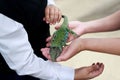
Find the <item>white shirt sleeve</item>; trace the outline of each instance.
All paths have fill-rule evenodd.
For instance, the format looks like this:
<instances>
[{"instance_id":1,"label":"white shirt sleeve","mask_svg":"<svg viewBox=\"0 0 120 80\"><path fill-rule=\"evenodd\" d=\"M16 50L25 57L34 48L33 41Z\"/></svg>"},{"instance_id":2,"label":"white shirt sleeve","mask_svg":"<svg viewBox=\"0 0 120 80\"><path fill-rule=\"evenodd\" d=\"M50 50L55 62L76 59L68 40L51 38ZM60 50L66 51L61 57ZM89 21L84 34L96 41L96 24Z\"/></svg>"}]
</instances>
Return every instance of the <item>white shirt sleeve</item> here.
<instances>
[{"instance_id":1,"label":"white shirt sleeve","mask_svg":"<svg viewBox=\"0 0 120 80\"><path fill-rule=\"evenodd\" d=\"M54 0L47 0L47 5L55 5L55 4Z\"/></svg>"},{"instance_id":2,"label":"white shirt sleeve","mask_svg":"<svg viewBox=\"0 0 120 80\"><path fill-rule=\"evenodd\" d=\"M68 67L62 66L59 64L54 62L48 61L44 61L43 59L39 58L34 54L30 44L28 40L28 37L26 32L23 26L19 23L1 14L0 15L0 52L11 69L15 70L19 75L28 75L39 78L43 80L74 80L74 69Z\"/></svg>"}]
</instances>

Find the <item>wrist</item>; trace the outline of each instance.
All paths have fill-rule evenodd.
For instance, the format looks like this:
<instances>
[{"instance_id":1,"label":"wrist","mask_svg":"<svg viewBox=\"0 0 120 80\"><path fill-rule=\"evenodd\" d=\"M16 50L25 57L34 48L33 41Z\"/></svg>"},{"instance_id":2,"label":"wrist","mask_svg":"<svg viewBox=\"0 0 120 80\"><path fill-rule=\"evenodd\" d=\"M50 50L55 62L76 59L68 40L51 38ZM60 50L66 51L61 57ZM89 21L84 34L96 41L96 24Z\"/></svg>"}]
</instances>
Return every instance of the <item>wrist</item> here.
<instances>
[{"instance_id":1,"label":"wrist","mask_svg":"<svg viewBox=\"0 0 120 80\"><path fill-rule=\"evenodd\" d=\"M91 21L87 21L89 22L84 22L83 25L84 29L83 30L83 34L86 34L91 32L91 27L95 25L92 24L95 22Z\"/></svg>"},{"instance_id":2,"label":"wrist","mask_svg":"<svg viewBox=\"0 0 120 80\"><path fill-rule=\"evenodd\" d=\"M84 34L88 33L89 27L90 25L91 27L91 22L78 22L78 26L77 24L78 27L77 30L77 34L80 36Z\"/></svg>"},{"instance_id":3,"label":"wrist","mask_svg":"<svg viewBox=\"0 0 120 80\"><path fill-rule=\"evenodd\" d=\"M90 50L91 51L96 48L96 40L92 38L84 38L82 42L83 42L84 48L84 50ZM98 42L98 41L97 40L97 42Z\"/></svg>"},{"instance_id":4,"label":"wrist","mask_svg":"<svg viewBox=\"0 0 120 80\"><path fill-rule=\"evenodd\" d=\"M82 51L86 50L86 39L80 38L80 44L81 46L79 50Z\"/></svg>"},{"instance_id":5,"label":"wrist","mask_svg":"<svg viewBox=\"0 0 120 80\"><path fill-rule=\"evenodd\" d=\"M75 71L74 80L79 80L78 69L75 69Z\"/></svg>"},{"instance_id":6,"label":"wrist","mask_svg":"<svg viewBox=\"0 0 120 80\"><path fill-rule=\"evenodd\" d=\"M82 77L84 77L81 72L81 69L79 68L77 69L75 69L75 73L74 80L87 80Z\"/></svg>"}]
</instances>

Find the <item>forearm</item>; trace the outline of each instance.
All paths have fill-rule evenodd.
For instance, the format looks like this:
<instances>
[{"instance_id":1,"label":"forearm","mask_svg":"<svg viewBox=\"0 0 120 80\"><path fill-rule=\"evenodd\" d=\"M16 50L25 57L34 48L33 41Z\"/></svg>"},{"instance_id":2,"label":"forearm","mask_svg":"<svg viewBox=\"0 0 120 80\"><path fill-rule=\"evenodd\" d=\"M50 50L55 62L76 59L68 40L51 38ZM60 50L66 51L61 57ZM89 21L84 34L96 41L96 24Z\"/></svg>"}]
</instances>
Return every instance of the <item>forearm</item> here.
<instances>
[{"instance_id":1,"label":"forearm","mask_svg":"<svg viewBox=\"0 0 120 80\"><path fill-rule=\"evenodd\" d=\"M83 33L90 33L97 32L101 32L112 31L120 29L120 11L118 11L113 14L104 18L99 19L97 20L86 22L85 23L85 32Z\"/></svg>"},{"instance_id":2,"label":"forearm","mask_svg":"<svg viewBox=\"0 0 120 80\"><path fill-rule=\"evenodd\" d=\"M87 50L99 52L108 53L109 54L120 55L120 38L84 38L86 39L82 39L82 40L84 44L83 47L84 45L84 50Z\"/></svg>"}]
</instances>

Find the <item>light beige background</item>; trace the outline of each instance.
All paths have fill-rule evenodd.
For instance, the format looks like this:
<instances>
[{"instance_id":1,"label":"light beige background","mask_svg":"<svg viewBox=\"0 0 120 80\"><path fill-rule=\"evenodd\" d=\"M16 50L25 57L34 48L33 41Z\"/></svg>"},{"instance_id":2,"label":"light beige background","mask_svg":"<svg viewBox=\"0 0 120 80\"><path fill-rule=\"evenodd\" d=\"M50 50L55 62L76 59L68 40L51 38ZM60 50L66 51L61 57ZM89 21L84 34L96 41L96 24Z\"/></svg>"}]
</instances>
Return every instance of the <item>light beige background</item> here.
<instances>
[{"instance_id":1,"label":"light beige background","mask_svg":"<svg viewBox=\"0 0 120 80\"><path fill-rule=\"evenodd\" d=\"M100 18L108 15L113 13L114 12L118 10L120 10L120 0L55 0L57 6L61 9L63 14L67 15L70 21L74 20L87 21ZM103 62L105 64L105 68L103 74L91 80L120 80L120 56L110 55L96 52L84 51L85 52L80 52L79 54L75 56L71 59L67 61L61 63L62 65L69 66L75 68L79 67L86 66L90 65L95 62ZM81 37L96 37L100 38L105 37L111 38L112 37L120 37L120 31L117 31L113 32L101 33L87 34ZM54 31L54 27L51 27L51 35ZM110 46L112 46L111 43Z\"/></svg>"}]
</instances>

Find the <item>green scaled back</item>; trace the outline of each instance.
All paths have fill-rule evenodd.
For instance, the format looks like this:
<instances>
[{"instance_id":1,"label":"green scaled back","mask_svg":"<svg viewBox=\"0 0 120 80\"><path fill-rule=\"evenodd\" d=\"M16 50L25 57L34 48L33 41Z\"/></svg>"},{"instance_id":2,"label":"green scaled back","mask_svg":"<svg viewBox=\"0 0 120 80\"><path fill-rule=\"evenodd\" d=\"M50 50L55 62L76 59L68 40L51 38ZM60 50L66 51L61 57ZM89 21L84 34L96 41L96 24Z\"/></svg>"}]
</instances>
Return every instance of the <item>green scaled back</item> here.
<instances>
[{"instance_id":1,"label":"green scaled back","mask_svg":"<svg viewBox=\"0 0 120 80\"><path fill-rule=\"evenodd\" d=\"M63 15L62 18L63 16L64 20L61 26L58 30L53 33L53 36L51 40L50 53L50 54L52 61L56 61L56 58L59 57L61 53L64 46L66 46L66 42L68 38L69 33L74 35L75 37L76 35L76 34L68 28L68 20L67 16Z\"/></svg>"}]
</instances>

